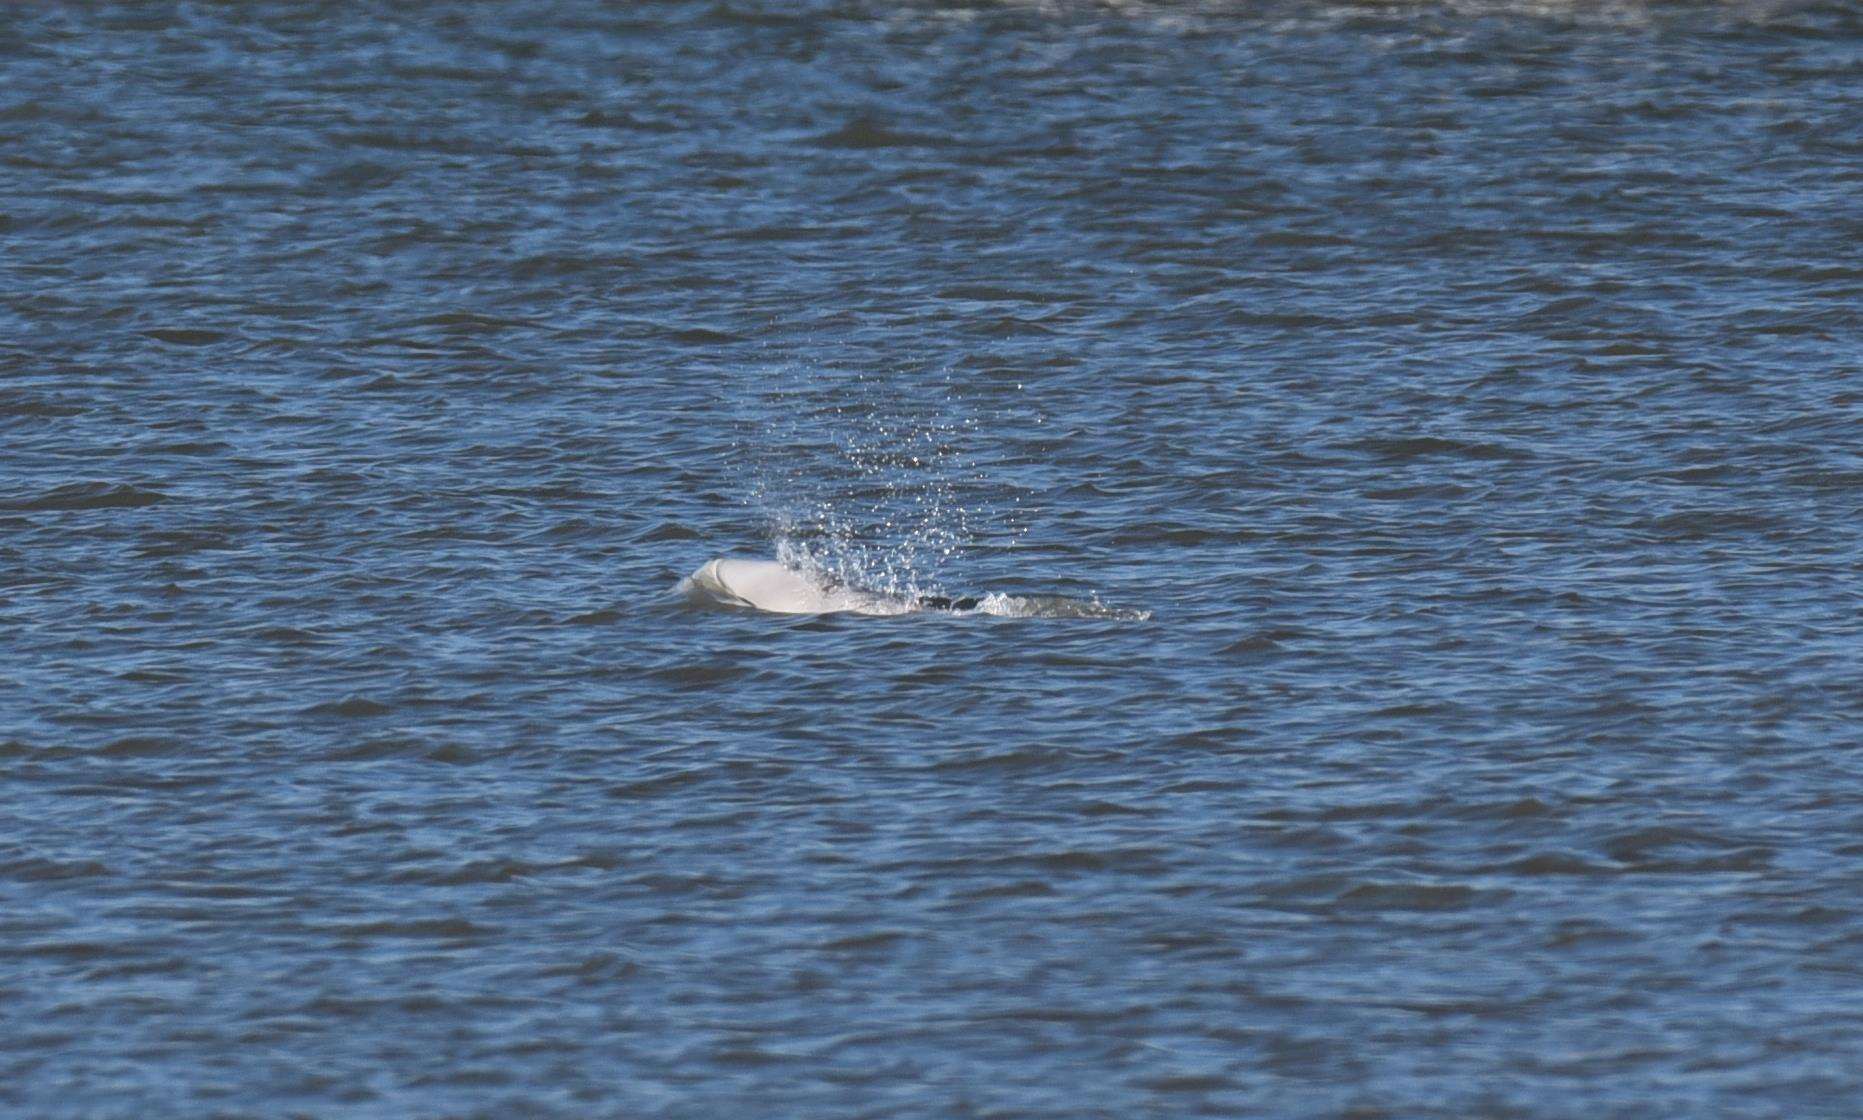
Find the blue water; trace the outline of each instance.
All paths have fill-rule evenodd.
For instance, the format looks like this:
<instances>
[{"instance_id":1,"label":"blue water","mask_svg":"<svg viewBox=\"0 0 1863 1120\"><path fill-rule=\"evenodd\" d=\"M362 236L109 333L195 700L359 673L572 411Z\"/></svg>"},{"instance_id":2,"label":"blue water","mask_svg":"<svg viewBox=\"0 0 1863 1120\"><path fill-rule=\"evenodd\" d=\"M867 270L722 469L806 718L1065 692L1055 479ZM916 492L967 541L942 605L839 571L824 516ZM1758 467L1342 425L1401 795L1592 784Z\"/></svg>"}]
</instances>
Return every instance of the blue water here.
<instances>
[{"instance_id":1,"label":"blue water","mask_svg":"<svg viewBox=\"0 0 1863 1120\"><path fill-rule=\"evenodd\" d=\"M16 1117L1353 1117L1855 1117L1863 1092L1863 214L1863 10L1850 3L732 3L15 5L0 11L0 1114ZM714 556L776 557L887 595L1002 595L1106 610L791 616L699 607L674 588Z\"/></svg>"}]
</instances>

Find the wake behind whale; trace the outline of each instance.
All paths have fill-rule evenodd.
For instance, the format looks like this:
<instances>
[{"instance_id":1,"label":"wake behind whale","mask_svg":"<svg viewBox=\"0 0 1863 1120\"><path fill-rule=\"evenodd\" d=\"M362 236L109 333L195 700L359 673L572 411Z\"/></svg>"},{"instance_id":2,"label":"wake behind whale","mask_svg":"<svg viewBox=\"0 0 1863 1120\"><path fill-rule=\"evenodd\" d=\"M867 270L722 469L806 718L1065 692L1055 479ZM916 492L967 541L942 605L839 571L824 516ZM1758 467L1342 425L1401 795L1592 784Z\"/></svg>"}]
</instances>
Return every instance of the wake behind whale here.
<instances>
[{"instance_id":1,"label":"wake behind whale","mask_svg":"<svg viewBox=\"0 0 1863 1120\"><path fill-rule=\"evenodd\" d=\"M883 616L935 611L958 615L975 614L1003 617L1084 618L1140 621L1150 618L1150 612L1110 607L1093 599L1084 600L1052 595L1014 595L998 593L963 597L911 594L889 594L842 584L816 573L800 570L775 561L718 557L707 562L677 584L676 593L694 605L797 615L839 613Z\"/></svg>"}]
</instances>

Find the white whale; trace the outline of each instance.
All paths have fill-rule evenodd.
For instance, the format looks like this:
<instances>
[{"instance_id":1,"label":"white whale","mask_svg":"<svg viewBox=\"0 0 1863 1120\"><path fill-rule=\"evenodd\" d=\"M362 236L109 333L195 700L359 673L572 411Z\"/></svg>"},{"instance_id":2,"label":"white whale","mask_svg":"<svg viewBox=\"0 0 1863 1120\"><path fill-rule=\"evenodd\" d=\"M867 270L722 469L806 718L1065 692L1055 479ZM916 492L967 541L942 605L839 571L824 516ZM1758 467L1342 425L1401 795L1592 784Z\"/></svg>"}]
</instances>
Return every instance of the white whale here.
<instances>
[{"instance_id":1,"label":"white whale","mask_svg":"<svg viewBox=\"0 0 1863 1120\"><path fill-rule=\"evenodd\" d=\"M694 603L793 615L843 613L870 615L897 615L925 611L954 615L987 615L1024 618L1066 618L1141 621L1151 618L1151 611L1112 608L1094 599L1083 600L1051 595L1016 595L994 594L953 598L940 595L888 595L832 583L772 560L721 558L708 561L680 582L675 592Z\"/></svg>"},{"instance_id":2,"label":"white whale","mask_svg":"<svg viewBox=\"0 0 1863 1120\"><path fill-rule=\"evenodd\" d=\"M843 612L871 614L896 614L916 609L916 604L846 588L828 586L775 561L722 558L708 561L682 582L681 589L690 598L709 603L787 614L813 614Z\"/></svg>"}]
</instances>

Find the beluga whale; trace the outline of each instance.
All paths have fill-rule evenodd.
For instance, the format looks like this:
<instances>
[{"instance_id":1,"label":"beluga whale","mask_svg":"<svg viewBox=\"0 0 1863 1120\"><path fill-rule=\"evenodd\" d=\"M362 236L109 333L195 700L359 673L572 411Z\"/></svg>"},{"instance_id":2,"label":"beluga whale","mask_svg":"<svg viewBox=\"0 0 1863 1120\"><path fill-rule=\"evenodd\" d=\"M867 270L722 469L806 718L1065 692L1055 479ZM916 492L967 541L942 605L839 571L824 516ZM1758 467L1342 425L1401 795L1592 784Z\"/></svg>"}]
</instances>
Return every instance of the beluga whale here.
<instances>
[{"instance_id":1,"label":"beluga whale","mask_svg":"<svg viewBox=\"0 0 1863 1120\"><path fill-rule=\"evenodd\" d=\"M737 607L782 614L856 613L878 615L894 615L923 610L963 611L976 609L983 600L973 597L950 597L934 595L894 596L835 583L769 560L721 558L708 561L681 582L679 590L690 600L711 605Z\"/></svg>"},{"instance_id":2,"label":"beluga whale","mask_svg":"<svg viewBox=\"0 0 1863 1120\"><path fill-rule=\"evenodd\" d=\"M854 586L773 560L734 558L711 559L680 581L674 592L689 603L710 607L743 609L783 615L806 615L844 613L887 616L939 611L948 615L984 615L1018 618L1062 618L1145 621L1152 612L1107 606L1095 598L1081 599L1055 595L1014 595L995 593L977 596L887 593Z\"/></svg>"}]
</instances>

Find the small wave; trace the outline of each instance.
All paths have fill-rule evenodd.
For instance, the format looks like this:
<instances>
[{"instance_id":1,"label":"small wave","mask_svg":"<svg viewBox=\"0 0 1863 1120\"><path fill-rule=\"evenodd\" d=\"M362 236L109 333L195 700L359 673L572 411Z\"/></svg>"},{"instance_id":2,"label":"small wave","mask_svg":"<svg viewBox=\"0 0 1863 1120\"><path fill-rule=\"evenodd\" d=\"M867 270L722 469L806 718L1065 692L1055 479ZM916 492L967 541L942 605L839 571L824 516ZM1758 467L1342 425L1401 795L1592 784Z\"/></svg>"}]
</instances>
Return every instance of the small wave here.
<instances>
[{"instance_id":1,"label":"small wave","mask_svg":"<svg viewBox=\"0 0 1863 1120\"><path fill-rule=\"evenodd\" d=\"M819 147L861 150L908 147L935 147L948 146L952 141L943 137L898 130L869 117L857 117L839 128L813 138L813 143Z\"/></svg>"},{"instance_id":2,"label":"small wave","mask_svg":"<svg viewBox=\"0 0 1863 1120\"><path fill-rule=\"evenodd\" d=\"M352 696L341 700L319 703L303 709L303 715L357 719L377 717L391 713L393 709L388 705L360 696Z\"/></svg>"},{"instance_id":3,"label":"small wave","mask_svg":"<svg viewBox=\"0 0 1863 1120\"><path fill-rule=\"evenodd\" d=\"M27 512L129 508L139 508L168 501L170 496L159 491L128 484L92 482L61 485L39 495L0 502L0 509Z\"/></svg>"}]
</instances>

